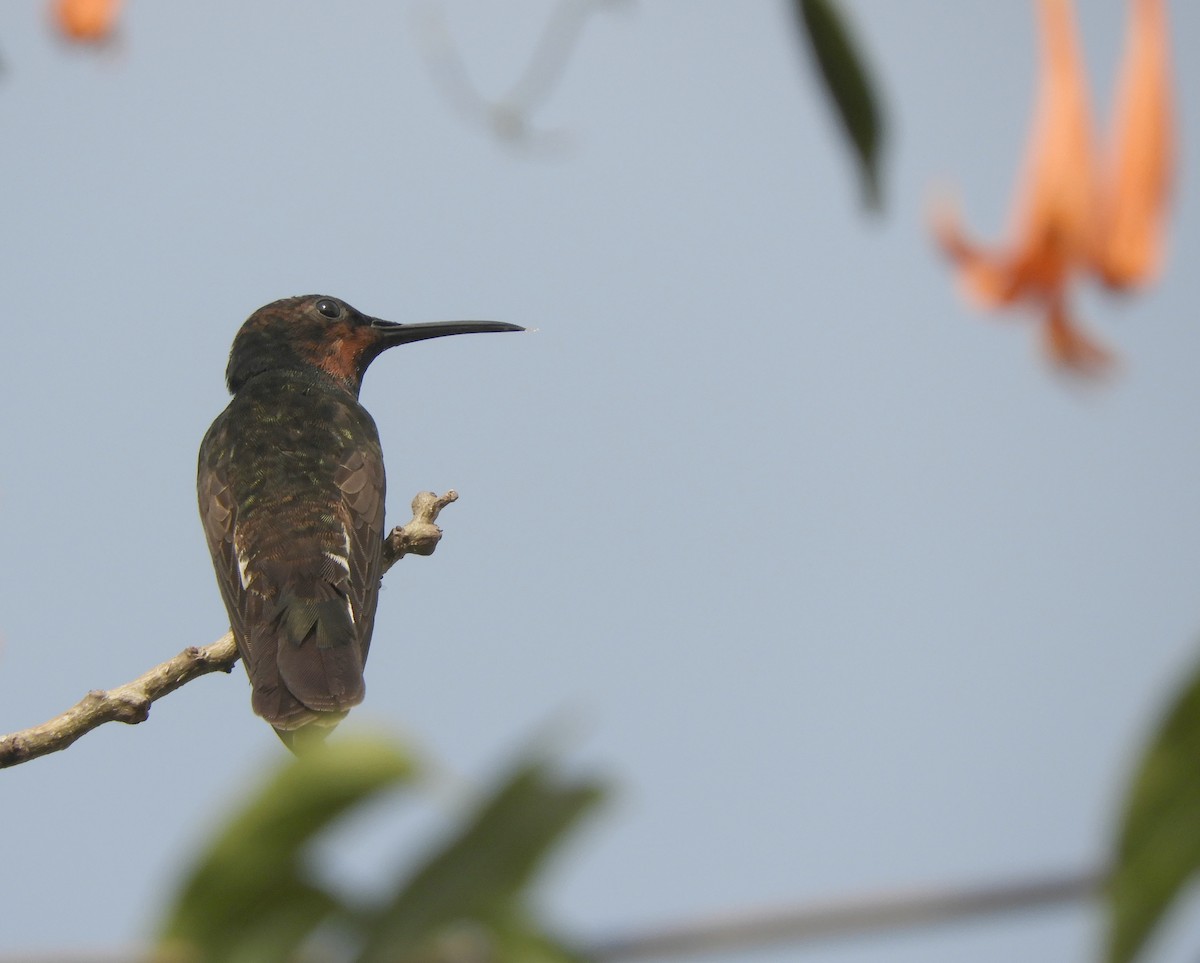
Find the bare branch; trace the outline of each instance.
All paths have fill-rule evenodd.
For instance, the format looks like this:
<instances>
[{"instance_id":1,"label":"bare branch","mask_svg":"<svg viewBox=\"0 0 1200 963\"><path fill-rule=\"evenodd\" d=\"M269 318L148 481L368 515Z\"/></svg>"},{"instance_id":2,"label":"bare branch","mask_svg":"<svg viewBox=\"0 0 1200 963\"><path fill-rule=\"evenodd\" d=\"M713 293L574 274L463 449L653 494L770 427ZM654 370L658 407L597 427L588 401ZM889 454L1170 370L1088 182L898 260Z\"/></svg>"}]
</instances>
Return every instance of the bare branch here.
<instances>
[{"instance_id":1,"label":"bare branch","mask_svg":"<svg viewBox=\"0 0 1200 963\"><path fill-rule=\"evenodd\" d=\"M0 769L67 748L83 735L107 722L139 723L147 719L152 702L198 677L216 671L230 672L239 655L231 632L219 640L204 647L192 646L130 682L110 690L92 690L70 709L41 725L0 737Z\"/></svg>"},{"instance_id":2,"label":"bare branch","mask_svg":"<svg viewBox=\"0 0 1200 963\"><path fill-rule=\"evenodd\" d=\"M226 633L220 640L202 647L191 646L130 682L109 690L92 690L70 709L42 724L0 737L0 768L10 767L66 748L86 733L109 721L135 724L145 721L155 701L193 680L213 672L230 672L239 657L232 633ZM405 525L394 528L384 541L383 573L406 554L431 555L443 534L435 523L440 511L459 497L453 489L441 497L429 492L419 493L412 502L413 519Z\"/></svg>"},{"instance_id":3,"label":"bare branch","mask_svg":"<svg viewBox=\"0 0 1200 963\"><path fill-rule=\"evenodd\" d=\"M1107 876L1102 870L1042 878L926 889L910 889L851 898L825 904L725 914L598 941L584 948L586 957L599 963L657 958L692 956L711 952L757 948L949 922L1074 902L1098 895Z\"/></svg>"},{"instance_id":4,"label":"bare branch","mask_svg":"<svg viewBox=\"0 0 1200 963\"><path fill-rule=\"evenodd\" d=\"M598 963L699 955L719 951L748 951L771 945L796 944L823 938L844 938L891 931L921 925L936 925L1055 906L1095 898L1105 883L1106 873L1097 871L920 889L914 888L888 893L854 896L817 905L794 905L766 911L728 912L685 923L601 939L582 946L583 956ZM123 956L108 953L46 954L46 963L110 963L122 959L155 959L132 951ZM0 963L28 963L30 956L0 954ZM315 955L304 958L319 963L326 958Z\"/></svg>"}]
</instances>

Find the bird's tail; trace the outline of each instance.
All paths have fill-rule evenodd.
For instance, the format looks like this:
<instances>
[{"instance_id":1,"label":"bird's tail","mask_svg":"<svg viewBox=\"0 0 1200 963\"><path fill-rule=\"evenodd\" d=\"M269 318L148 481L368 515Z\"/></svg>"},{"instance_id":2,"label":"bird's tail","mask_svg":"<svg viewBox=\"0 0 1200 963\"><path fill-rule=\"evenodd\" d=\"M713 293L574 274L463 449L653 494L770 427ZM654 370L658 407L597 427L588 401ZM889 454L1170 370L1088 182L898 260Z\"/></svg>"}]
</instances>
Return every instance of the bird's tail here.
<instances>
[{"instance_id":1,"label":"bird's tail","mask_svg":"<svg viewBox=\"0 0 1200 963\"><path fill-rule=\"evenodd\" d=\"M252 705L255 712L270 723L288 747L297 752L301 743L321 742L344 717L349 709L364 699L363 655L345 597L337 596L319 601L291 598L281 601L276 614L250 642L246 666L253 684Z\"/></svg>"},{"instance_id":2,"label":"bird's tail","mask_svg":"<svg viewBox=\"0 0 1200 963\"><path fill-rule=\"evenodd\" d=\"M333 730L347 714L346 712L312 714L311 720L297 728L290 729L273 726L274 730L286 747L296 755L302 755L307 751L323 744Z\"/></svg>"}]
</instances>

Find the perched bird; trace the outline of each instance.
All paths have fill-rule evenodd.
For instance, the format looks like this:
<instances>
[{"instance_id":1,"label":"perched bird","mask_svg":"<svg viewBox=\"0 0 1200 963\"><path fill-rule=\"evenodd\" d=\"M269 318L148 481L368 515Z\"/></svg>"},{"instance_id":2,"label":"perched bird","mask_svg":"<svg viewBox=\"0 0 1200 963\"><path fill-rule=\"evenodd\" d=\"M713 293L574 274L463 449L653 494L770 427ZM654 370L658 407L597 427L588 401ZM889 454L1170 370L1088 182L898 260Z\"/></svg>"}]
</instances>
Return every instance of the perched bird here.
<instances>
[{"instance_id":1,"label":"perched bird","mask_svg":"<svg viewBox=\"0 0 1200 963\"><path fill-rule=\"evenodd\" d=\"M300 735L323 738L365 695L363 674L378 600L384 532L385 475L379 436L373 419L358 400L362 378L371 361L389 347L442 336L476 332L522 331L521 326L477 320L400 325L367 316L335 297L312 295L276 300L253 313L235 336L225 378L233 400L211 425L200 447L197 485L200 512L220 589L240 654L252 684L252 706L293 750Z\"/></svg>"}]
</instances>

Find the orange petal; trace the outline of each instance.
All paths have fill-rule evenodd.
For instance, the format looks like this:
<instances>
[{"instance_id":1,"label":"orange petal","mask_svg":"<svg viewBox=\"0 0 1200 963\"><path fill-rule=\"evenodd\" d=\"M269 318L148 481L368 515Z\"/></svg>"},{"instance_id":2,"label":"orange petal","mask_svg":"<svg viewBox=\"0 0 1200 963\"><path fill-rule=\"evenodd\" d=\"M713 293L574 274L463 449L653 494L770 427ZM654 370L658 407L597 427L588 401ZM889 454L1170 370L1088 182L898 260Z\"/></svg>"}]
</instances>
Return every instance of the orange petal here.
<instances>
[{"instance_id":1,"label":"orange petal","mask_svg":"<svg viewBox=\"0 0 1200 963\"><path fill-rule=\"evenodd\" d=\"M55 21L64 35L73 40L91 42L102 40L110 34L114 27L121 0L55 0L53 11Z\"/></svg>"},{"instance_id":2,"label":"orange petal","mask_svg":"<svg viewBox=\"0 0 1200 963\"><path fill-rule=\"evenodd\" d=\"M970 240L962 229L957 209L947 201L935 202L931 211L930 226L935 239L947 257L951 259L959 271L959 279L968 297L985 307L998 307L1012 303L1020 292L1020 284L1011 258L1001 253L987 251Z\"/></svg>"},{"instance_id":3,"label":"orange petal","mask_svg":"<svg viewBox=\"0 0 1200 963\"><path fill-rule=\"evenodd\" d=\"M1172 181L1174 136L1168 32L1164 0L1132 0L1128 38L1118 87L1104 221L1103 245L1098 253L1098 270L1107 284L1120 289L1151 278L1162 269L1166 207Z\"/></svg>"},{"instance_id":4,"label":"orange petal","mask_svg":"<svg viewBox=\"0 0 1200 963\"><path fill-rule=\"evenodd\" d=\"M1016 209L1017 246L1030 274L1027 282L1049 289L1061 287L1066 274L1090 257L1096 242L1096 214L1098 195L1095 154L1086 77L1077 39L1077 32L1071 0L1040 0L1038 7L1042 43L1038 102L1025 165L1024 183Z\"/></svg>"},{"instance_id":5,"label":"orange petal","mask_svg":"<svg viewBox=\"0 0 1200 963\"><path fill-rule=\"evenodd\" d=\"M1114 364L1115 357L1111 351L1084 333L1067 314L1063 298L1052 298L1048 305L1049 311L1044 328L1045 346L1049 355L1054 362L1077 373L1088 375L1102 374Z\"/></svg>"}]
</instances>

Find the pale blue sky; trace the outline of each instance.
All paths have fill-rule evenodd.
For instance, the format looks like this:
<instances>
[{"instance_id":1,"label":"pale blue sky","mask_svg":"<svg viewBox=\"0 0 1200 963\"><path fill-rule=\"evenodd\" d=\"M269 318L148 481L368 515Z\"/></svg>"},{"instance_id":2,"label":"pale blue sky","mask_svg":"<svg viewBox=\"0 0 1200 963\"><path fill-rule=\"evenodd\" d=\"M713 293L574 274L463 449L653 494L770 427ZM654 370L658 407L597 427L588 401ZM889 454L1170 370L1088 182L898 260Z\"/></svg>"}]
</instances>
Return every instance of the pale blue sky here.
<instances>
[{"instance_id":1,"label":"pale blue sky","mask_svg":"<svg viewBox=\"0 0 1200 963\"><path fill-rule=\"evenodd\" d=\"M1119 379L1083 390L1046 370L1028 321L981 317L963 306L923 227L925 203L936 184L960 189L970 225L990 237L1001 230L1029 115L1034 47L1030 3L850 2L892 109L885 217L860 217L853 172L780 1L645 0L593 17L557 93L537 120L571 136L564 156L529 156L492 141L446 106L415 48L410 4L287 0L161 4L132 1L112 51L64 50L47 31L42 3L9 4L0 15L1 259L9 320L1 383L0 527L6 540L0 627L0 732L33 724L227 628L194 506L195 449L226 398L221 377L233 332L255 307L281 296L321 291L394 321L486 316L539 328L534 336L456 338L394 350L373 365L362 395L384 438L393 523L418 489L459 489L438 554L404 561L384 582L365 703L345 726L403 730L456 774L476 780L551 719L571 719L575 754L617 784L616 798L556 869L544 896L550 916L583 936L711 911L922 884L1086 868L1102 859L1125 771L1177 679L1194 664L1200 626L1197 263L1200 221L1188 147L1198 116L1200 6L1172 5L1184 146L1168 273L1157 289L1118 303L1084 292L1079 312L1125 359ZM241 669L186 686L137 728L106 726L64 753L0 773L2 952L125 946L143 939L184 862L242 789L284 750L253 714ZM1098 914L1083 907L925 933L761 954L847 963L1086 961L1098 942ZM500 93L520 71L551 3L447 2L451 27L480 88ZM380 877L435 819L377 813L339 848L338 871L352 880ZM1087 57L1106 109L1124 18L1123 3L1081 5ZM1150 961L1194 959L1196 928L1175 927Z\"/></svg>"}]
</instances>

